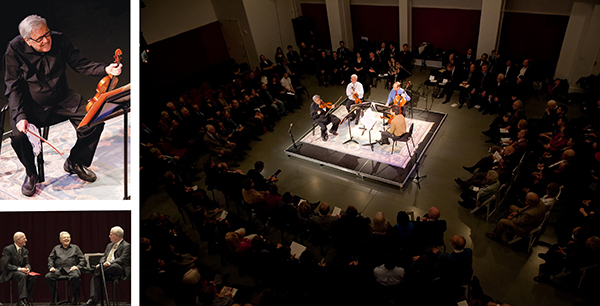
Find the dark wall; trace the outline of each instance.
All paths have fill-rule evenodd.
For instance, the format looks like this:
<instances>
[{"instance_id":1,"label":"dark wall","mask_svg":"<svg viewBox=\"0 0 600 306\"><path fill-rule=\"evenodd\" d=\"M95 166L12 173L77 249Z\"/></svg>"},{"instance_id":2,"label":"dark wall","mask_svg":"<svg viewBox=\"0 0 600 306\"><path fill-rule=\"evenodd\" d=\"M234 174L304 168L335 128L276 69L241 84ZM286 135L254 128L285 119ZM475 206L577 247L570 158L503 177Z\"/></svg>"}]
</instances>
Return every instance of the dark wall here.
<instances>
[{"instance_id":1,"label":"dark wall","mask_svg":"<svg viewBox=\"0 0 600 306\"><path fill-rule=\"evenodd\" d=\"M192 78L209 67L222 61L229 59L227 46L218 21L209 24L148 45L150 50L148 63L141 64L140 79L142 83L141 104L149 107L154 106L162 107L169 100L175 98L187 90L199 85ZM154 117L158 118L158 114Z\"/></svg>"},{"instance_id":2,"label":"dark wall","mask_svg":"<svg viewBox=\"0 0 600 306\"><path fill-rule=\"evenodd\" d=\"M301 3L302 16L310 18L314 21L315 33L318 44L317 48L324 49L332 49L331 43L329 27L326 6L325 4L315 4ZM337 45L334 47L337 49Z\"/></svg>"},{"instance_id":3,"label":"dark wall","mask_svg":"<svg viewBox=\"0 0 600 306\"><path fill-rule=\"evenodd\" d=\"M412 44L409 49L414 50L420 46L422 42L427 42L433 45L433 48L451 49L455 49L460 53L465 53L469 47L476 48L478 40L479 28L481 11L476 10L443 9L431 8L412 8ZM480 53L476 50L477 54ZM484 51L489 52L489 50Z\"/></svg>"},{"instance_id":4,"label":"dark wall","mask_svg":"<svg viewBox=\"0 0 600 306\"><path fill-rule=\"evenodd\" d=\"M503 20L501 34L499 51L502 56L513 58L518 60L517 64L521 64L523 59L527 58L531 58L535 59L535 65L543 75L550 74L550 78L554 72L560 53L564 37L570 16L545 15L539 14L513 13L506 12Z\"/></svg>"},{"instance_id":5,"label":"dark wall","mask_svg":"<svg viewBox=\"0 0 600 306\"><path fill-rule=\"evenodd\" d=\"M387 42L394 41L401 45L406 42L398 42L399 34L399 18L398 7L390 6L378 6L356 5L351 5L352 32L353 31L355 46L357 42L359 42L362 36L368 37L370 42L378 42L385 41Z\"/></svg>"},{"instance_id":6,"label":"dark wall","mask_svg":"<svg viewBox=\"0 0 600 306\"><path fill-rule=\"evenodd\" d=\"M13 243L13 234L18 231L24 232L28 240L26 246L29 252L32 271L42 274L37 278L33 297L35 302L51 302L51 296L48 288L44 281L44 276L47 272L47 259L53 247L59 244L59 233L66 230L71 234L72 242L80 247L83 253L103 253L107 245L110 241L108 237L110 229L114 226L120 226L125 230L124 239L131 243L131 215L130 211L110 212L97 212L0 212L0 247L4 247ZM131 301L131 288L130 281L124 281L119 284L119 293L121 301ZM84 298L89 298L91 274L83 274L81 286L82 292L82 301L85 302ZM0 285L0 301L6 305L9 301L9 286L7 282ZM16 288L13 284L13 300L18 299ZM60 284L60 294L64 295L64 284ZM136 268L132 268L132 273L139 273ZM137 247L137 241L132 246Z\"/></svg>"}]
</instances>

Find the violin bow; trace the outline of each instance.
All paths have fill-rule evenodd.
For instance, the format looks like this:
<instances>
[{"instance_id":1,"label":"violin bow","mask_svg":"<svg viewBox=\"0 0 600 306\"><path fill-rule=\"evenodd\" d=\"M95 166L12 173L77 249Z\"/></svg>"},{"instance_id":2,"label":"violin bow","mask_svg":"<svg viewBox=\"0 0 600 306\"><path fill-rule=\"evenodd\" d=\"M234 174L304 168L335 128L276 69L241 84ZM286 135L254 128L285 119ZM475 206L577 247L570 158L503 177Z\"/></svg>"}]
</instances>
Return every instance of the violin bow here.
<instances>
[{"instance_id":1,"label":"violin bow","mask_svg":"<svg viewBox=\"0 0 600 306\"><path fill-rule=\"evenodd\" d=\"M34 133L29 130L27 130L27 132L34 136L38 138L42 141L49 145L49 146L62 156L64 153L61 152L57 149L49 142L42 137Z\"/></svg>"}]
</instances>

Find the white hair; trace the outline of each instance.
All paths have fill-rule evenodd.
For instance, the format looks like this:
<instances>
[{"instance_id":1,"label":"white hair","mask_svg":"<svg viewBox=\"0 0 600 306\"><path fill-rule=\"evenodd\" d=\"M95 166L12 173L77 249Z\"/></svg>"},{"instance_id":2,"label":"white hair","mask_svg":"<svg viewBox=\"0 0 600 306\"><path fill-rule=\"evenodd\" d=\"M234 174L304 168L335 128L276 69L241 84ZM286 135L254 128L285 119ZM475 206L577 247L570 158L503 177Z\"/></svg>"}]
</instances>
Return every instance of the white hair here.
<instances>
[{"instance_id":1,"label":"white hair","mask_svg":"<svg viewBox=\"0 0 600 306\"><path fill-rule=\"evenodd\" d=\"M317 98L320 98L320 95L314 95L312 98L312 100L316 102Z\"/></svg>"},{"instance_id":2,"label":"white hair","mask_svg":"<svg viewBox=\"0 0 600 306\"><path fill-rule=\"evenodd\" d=\"M352 73L351 78L357 78L358 80L358 78L357 74L353 74Z\"/></svg>"},{"instance_id":3,"label":"white hair","mask_svg":"<svg viewBox=\"0 0 600 306\"><path fill-rule=\"evenodd\" d=\"M59 233L59 240L62 240L63 236L68 235L70 236L70 233L66 231L63 231Z\"/></svg>"},{"instance_id":4,"label":"white hair","mask_svg":"<svg viewBox=\"0 0 600 306\"><path fill-rule=\"evenodd\" d=\"M123 238L124 230L119 226L113 226L115 227L111 228L111 232L114 234L119 236L119 238Z\"/></svg>"},{"instance_id":5,"label":"white hair","mask_svg":"<svg viewBox=\"0 0 600 306\"><path fill-rule=\"evenodd\" d=\"M22 37L26 38L31 39L30 33L34 31L33 30L39 29L43 26L47 26L46 19L43 18L37 15L30 15L21 21L18 27L20 33Z\"/></svg>"},{"instance_id":6,"label":"white hair","mask_svg":"<svg viewBox=\"0 0 600 306\"><path fill-rule=\"evenodd\" d=\"M19 231L20 232L15 232L13 236L13 241L16 242L18 238L19 239L21 237L25 236L25 234L24 233Z\"/></svg>"}]
</instances>

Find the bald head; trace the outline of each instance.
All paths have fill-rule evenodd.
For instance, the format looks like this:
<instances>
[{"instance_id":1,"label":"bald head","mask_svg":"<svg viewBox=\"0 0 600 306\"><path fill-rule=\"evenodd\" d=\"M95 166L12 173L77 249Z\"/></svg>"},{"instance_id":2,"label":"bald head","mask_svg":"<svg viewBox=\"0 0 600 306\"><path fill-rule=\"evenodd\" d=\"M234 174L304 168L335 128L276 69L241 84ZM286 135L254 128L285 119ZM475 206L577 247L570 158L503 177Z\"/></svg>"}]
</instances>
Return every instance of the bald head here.
<instances>
[{"instance_id":1,"label":"bald head","mask_svg":"<svg viewBox=\"0 0 600 306\"><path fill-rule=\"evenodd\" d=\"M466 244L466 241L464 237L457 235L456 235L452 237L451 242L452 245L455 250L463 250Z\"/></svg>"},{"instance_id":2,"label":"bald head","mask_svg":"<svg viewBox=\"0 0 600 306\"><path fill-rule=\"evenodd\" d=\"M539 204L540 200L539 196L536 193L532 192L528 192L526 196L526 204L530 206L534 206L538 204Z\"/></svg>"},{"instance_id":3,"label":"bald head","mask_svg":"<svg viewBox=\"0 0 600 306\"><path fill-rule=\"evenodd\" d=\"M431 207L428 212L428 215L429 219L433 220L437 220L440 216L440 210L435 207Z\"/></svg>"},{"instance_id":4,"label":"bald head","mask_svg":"<svg viewBox=\"0 0 600 306\"><path fill-rule=\"evenodd\" d=\"M16 232L13 236L13 240L15 244L19 247L21 247L25 246L27 241L26 236L23 232Z\"/></svg>"}]
</instances>

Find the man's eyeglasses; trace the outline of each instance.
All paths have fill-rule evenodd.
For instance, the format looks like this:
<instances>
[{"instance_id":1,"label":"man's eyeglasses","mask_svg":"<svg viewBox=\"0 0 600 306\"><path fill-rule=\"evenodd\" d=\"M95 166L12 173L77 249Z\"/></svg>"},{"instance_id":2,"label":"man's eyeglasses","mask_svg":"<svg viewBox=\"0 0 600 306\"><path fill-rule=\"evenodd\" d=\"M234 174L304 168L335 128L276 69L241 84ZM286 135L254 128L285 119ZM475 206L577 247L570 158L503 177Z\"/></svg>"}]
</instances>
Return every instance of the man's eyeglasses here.
<instances>
[{"instance_id":1,"label":"man's eyeglasses","mask_svg":"<svg viewBox=\"0 0 600 306\"><path fill-rule=\"evenodd\" d=\"M41 43L44 38L49 38L51 36L51 32L50 30L43 35L36 39L31 38L29 39L37 43Z\"/></svg>"}]
</instances>

